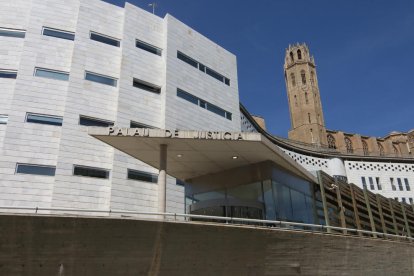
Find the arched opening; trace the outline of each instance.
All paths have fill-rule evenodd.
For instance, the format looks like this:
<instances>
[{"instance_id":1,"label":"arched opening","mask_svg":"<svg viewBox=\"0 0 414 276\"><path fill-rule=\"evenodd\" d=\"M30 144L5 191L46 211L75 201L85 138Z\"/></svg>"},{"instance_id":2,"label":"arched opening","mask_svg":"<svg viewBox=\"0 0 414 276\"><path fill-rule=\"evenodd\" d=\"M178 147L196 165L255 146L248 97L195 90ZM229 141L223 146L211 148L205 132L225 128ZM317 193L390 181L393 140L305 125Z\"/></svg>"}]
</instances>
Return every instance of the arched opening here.
<instances>
[{"instance_id":1,"label":"arched opening","mask_svg":"<svg viewBox=\"0 0 414 276\"><path fill-rule=\"evenodd\" d=\"M353 148L352 141L347 137L344 138L344 139L347 152L348 153L353 153Z\"/></svg>"},{"instance_id":2,"label":"arched opening","mask_svg":"<svg viewBox=\"0 0 414 276\"><path fill-rule=\"evenodd\" d=\"M301 73L302 84L306 84L306 74L304 70L302 70Z\"/></svg>"},{"instance_id":3,"label":"arched opening","mask_svg":"<svg viewBox=\"0 0 414 276\"><path fill-rule=\"evenodd\" d=\"M300 49L298 49L297 52L298 60L301 60L302 58L302 54Z\"/></svg>"},{"instance_id":4,"label":"arched opening","mask_svg":"<svg viewBox=\"0 0 414 276\"><path fill-rule=\"evenodd\" d=\"M378 147L380 156L384 156L385 154L384 148L379 142L377 143Z\"/></svg>"},{"instance_id":5,"label":"arched opening","mask_svg":"<svg viewBox=\"0 0 414 276\"><path fill-rule=\"evenodd\" d=\"M311 79L310 80L312 85L316 84L315 83L315 80L314 71L311 71Z\"/></svg>"},{"instance_id":6,"label":"arched opening","mask_svg":"<svg viewBox=\"0 0 414 276\"><path fill-rule=\"evenodd\" d=\"M393 149L394 153L395 156L399 156L399 151L396 145L393 145Z\"/></svg>"},{"instance_id":7,"label":"arched opening","mask_svg":"<svg viewBox=\"0 0 414 276\"><path fill-rule=\"evenodd\" d=\"M363 153L364 155L368 155L369 153L368 145L366 141L364 140L362 140Z\"/></svg>"},{"instance_id":8,"label":"arched opening","mask_svg":"<svg viewBox=\"0 0 414 276\"><path fill-rule=\"evenodd\" d=\"M330 134L327 135L328 148L335 149L336 149L336 142L334 137Z\"/></svg>"},{"instance_id":9,"label":"arched opening","mask_svg":"<svg viewBox=\"0 0 414 276\"><path fill-rule=\"evenodd\" d=\"M295 76L293 72L290 74L292 86L295 87L296 85Z\"/></svg>"},{"instance_id":10,"label":"arched opening","mask_svg":"<svg viewBox=\"0 0 414 276\"><path fill-rule=\"evenodd\" d=\"M293 52L290 52L290 57L292 63L294 61L294 57Z\"/></svg>"}]
</instances>

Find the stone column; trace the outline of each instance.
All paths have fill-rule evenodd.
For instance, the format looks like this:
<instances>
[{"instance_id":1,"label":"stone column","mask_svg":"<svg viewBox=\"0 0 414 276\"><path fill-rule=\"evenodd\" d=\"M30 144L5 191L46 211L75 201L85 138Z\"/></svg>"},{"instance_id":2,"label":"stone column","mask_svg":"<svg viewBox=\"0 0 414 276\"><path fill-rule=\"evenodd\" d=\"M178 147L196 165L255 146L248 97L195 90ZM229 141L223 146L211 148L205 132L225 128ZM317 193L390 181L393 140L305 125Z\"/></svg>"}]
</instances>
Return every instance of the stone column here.
<instances>
[{"instance_id":1,"label":"stone column","mask_svg":"<svg viewBox=\"0 0 414 276\"><path fill-rule=\"evenodd\" d=\"M166 211L166 182L167 172L166 174L167 166L167 145L163 144L161 145L160 146L160 163L158 179L158 212L163 213L167 212Z\"/></svg>"}]
</instances>

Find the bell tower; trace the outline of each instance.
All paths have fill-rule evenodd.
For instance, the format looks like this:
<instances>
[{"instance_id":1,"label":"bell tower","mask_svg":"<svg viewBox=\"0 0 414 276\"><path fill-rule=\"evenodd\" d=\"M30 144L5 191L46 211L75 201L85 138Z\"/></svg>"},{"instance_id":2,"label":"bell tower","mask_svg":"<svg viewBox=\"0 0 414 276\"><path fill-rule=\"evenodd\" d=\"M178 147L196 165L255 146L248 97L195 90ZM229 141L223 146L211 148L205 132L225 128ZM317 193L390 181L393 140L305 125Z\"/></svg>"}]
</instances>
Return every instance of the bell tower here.
<instances>
[{"instance_id":1,"label":"bell tower","mask_svg":"<svg viewBox=\"0 0 414 276\"><path fill-rule=\"evenodd\" d=\"M284 72L290 113L291 124L291 128L288 134L289 139L307 143L320 144L327 145L326 131L318 85L315 62L312 55L311 57L307 44L298 44L294 45L290 45L285 54Z\"/></svg>"}]
</instances>

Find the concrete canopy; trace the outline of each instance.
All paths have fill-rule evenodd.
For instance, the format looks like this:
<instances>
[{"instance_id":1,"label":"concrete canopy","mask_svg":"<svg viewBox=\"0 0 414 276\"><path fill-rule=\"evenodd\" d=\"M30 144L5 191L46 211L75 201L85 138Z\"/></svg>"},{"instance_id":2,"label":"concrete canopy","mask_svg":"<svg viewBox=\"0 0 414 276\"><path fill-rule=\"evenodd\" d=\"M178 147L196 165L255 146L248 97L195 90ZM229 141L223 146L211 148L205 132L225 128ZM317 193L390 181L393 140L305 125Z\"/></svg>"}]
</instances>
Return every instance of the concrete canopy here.
<instances>
[{"instance_id":1,"label":"concrete canopy","mask_svg":"<svg viewBox=\"0 0 414 276\"><path fill-rule=\"evenodd\" d=\"M258 133L236 132L183 131L174 131L157 129L122 128L112 127L108 128L93 127L89 129L89 135L155 168L160 169L160 145L167 144L167 174L184 181L192 178L215 173L265 161L272 161L288 171L309 181L316 182L315 177L295 162L275 145L262 135Z\"/></svg>"}]
</instances>

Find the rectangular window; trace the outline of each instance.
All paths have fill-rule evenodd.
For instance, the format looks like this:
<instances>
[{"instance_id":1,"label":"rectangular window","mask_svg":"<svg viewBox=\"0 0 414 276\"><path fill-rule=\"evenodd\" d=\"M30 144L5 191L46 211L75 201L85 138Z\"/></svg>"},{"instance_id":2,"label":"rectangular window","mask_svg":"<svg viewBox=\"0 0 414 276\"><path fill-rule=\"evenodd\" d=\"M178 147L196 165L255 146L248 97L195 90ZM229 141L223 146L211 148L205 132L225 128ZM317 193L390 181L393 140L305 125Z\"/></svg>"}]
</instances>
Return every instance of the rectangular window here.
<instances>
[{"instance_id":1,"label":"rectangular window","mask_svg":"<svg viewBox=\"0 0 414 276\"><path fill-rule=\"evenodd\" d=\"M400 191L403 191L403 187L402 183L401 178L397 178L398 186Z\"/></svg>"},{"instance_id":2,"label":"rectangular window","mask_svg":"<svg viewBox=\"0 0 414 276\"><path fill-rule=\"evenodd\" d=\"M181 186L185 187L183 186L185 186L185 182L179 179L176 179L176 185Z\"/></svg>"},{"instance_id":3,"label":"rectangular window","mask_svg":"<svg viewBox=\"0 0 414 276\"><path fill-rule=\"evenodd\" d=\"M0 70L0 78L5 78L16 79L17 77L17 71L15 70Z\"/></svg>"},{"instance_id":4,"label":"rectangular window","mask_svg":"<svg viewBox=\"0 0 414 276\"><path fill-rule=\"evenodd\" d=\"M4 28L0 28L0 36L13 37L20 38L24 38L25 36L25 30L12 29Z\"/></svg>"},{"instance_id":5,"label":"rectangular window","mask_svg":"<svg viewBox=\"0 0 414 276\"><path fill-rule=\"evenodd\" d=\"M108 85L115 87L117 86L117 79L111 77L98 74L86 71L85 74L85 79L91 81L103 84Z\"/></svg>"},{"instance_id":6,"label":"rectangular window","mask_svg":"<svg viewBox=\"0 0 414 276\"><path fill-rule=\"evenodd\" d=\"M161 91L161 87L155 85L135 78L133 80L133 86L137 88L138 88L151 92L159 94Z\"/></svg>"},{"instance_id":7,"label":"rectangular window","mask_svg":"<svg viewBox=\"0 0 414 276\"><path fill-rule=\"evenodd\" d=\"M64 31L47 27L43 27L42 31L42 35L47 36L69 40L73 41L75 38L75 34L72 32Z\"/></svg>"},{"instance_id":8,"label":"rectangular window","mask_svg":"<svg viewBox=\"0 0 414 276\"><path fill-rule=\"evenodd\" d=\"M373 183L373 178L371 177L369 177L370 190L375 190L374 181Z\"/></svg>"},{"instance_id":9,"label":"rectangular window","mask_svg":"<svg viewBox=\"0 0 414 276\"><path fill-rule=\"evenodd\" d=\"M178 51L177 52L177 58L196 68L198 68L198 62L189 57L182 53Z\"/></svg>"},{"instance_id":10,"label":"rectangular window","mask_svg":"<svg viewBox=\"0 0 414 276\"><path fill-rule=\"evenodd\" d=\"M413 204L413 198L410 197L409 200L410 204Z\"/></svg>"},{"instance_id":11,"label":"rectangular window","mask_svg":"<svg viewBox=\"0 0 414 276\"><path fill-rule=\"evenodd\" d=\"M380 182L380 178L378 177L374 178L376 179L377 188L378 190L382 190L382 186Z\"/></svg>"},{"instance_id":12,"label":"rectangular window","mask_svg":"<svg viewBox=\"0 0 414 276\"><path fill-rule=\"evenodd\" d=\"M394 178L391 177L390 180L391 186L393 191L396 191L396 187L394 182Z\"/></svg>"},{"instance_id":13,"label":"rectangular window","mask_svg":"<svg viewBox=\"0 0 414 276\"><path fill-rule=\"evenodd\" d=\"M146 182L157 183L158 179L158 176L155 174L141 171L129 169L127 171L127 175L128 179L137 180Z\"/></svg>"},{"instance_id":14,"label":"rectangular window","mask_svg":"<svg viewBox=\"0 0 414 276\"><path fill-rule=\"evenodd\" d=\"M177 97L181 98L187 101L197 105L212 112L225 118L229 120L232 120L232 114L229 112L224 110L219 107L194 96L189 93L177 88Z\"/></svg>"},{"instance_id":15,"label":"rectangular window","mask_svg":"<svg viewBox=\"0 0 414 276\"><path fill-rule=\"evenodd\" d=\"M147 128L154 129L155 127L141 123L133 121L130 121L130 128Z\"/></svg>"},{"instance_id":16,"label":"rectangular window","mask_svg":"<svg viewBox=\"0 0 414 276\"><path fill-rule=\"evenodd\" d=\"M90 177L97 178L108 179L109 177L109 171L105 169L99 168L82 166L78 165L74 165L73 175L80 176Z\"/></svg>"},{"instance_id":17,"label":"rectangular window","mask_svg":"<svg viewBox=\"0 0 414 276\"><path fill-rule=\"evenodd\" d=\"M54 176L55 174L56 167L54 166L49 166L30 164L21 164L17 163L16 166L16 173L21 174L30 174L37 175L50 176Z\"/></svg>"},{"instance_id":18,"label":"rectangular window","mask_svg":"<svg viewBox=\"0 0 414 276\"><path fill-rule=\"evenodd\" d=\"M404 203L406 203L406 198L404 196L402 199L403 204Z\"/></svg>"},{"instance_id":19,"label":"rectangular window","mask_svg":"<svg viewBox=\"0 0 414 276\"><path fill-rule=\"evenodd\" d=\"M151 53L155 54L159 56L161 56L162 52L162 49L137 39L136 42L136 47Z\"/></svg>"},{"instance_id":20,"label":"rectangular window","mask_svg":"<svg viewBox=\"0 0 414 276\"><path fill-rule=\"evenodd\" d=\"M224 82L224 77L222 75L207 67L206 70L206 74L209 75L214 78L222 82Z\"/></svg>"},{"instance_id":21,"label":"rectangular window","mask_svg":"<svg viewBox=\"0 0 414 276\"><path fill-rule=\"evenodd\" d=\"M361 177L361 178L363 189L367 189L367 186L365 177Z\"/></svg>"},{"instance_id":22,"label":"rectangular window","mask_svg":"<svg viewBox=\"0 0 414 276\"><path fill-rule=\"evenodd\" d=\"M100 119L80 115L79 120L79 124L85 126L92 126L105 127L109 127L114 125L114 122Z\"/></svg>"},{"instance_id":23,"label":"rectangular window","mask_svg":"<svg viewBox=\"0 0 414 276\"><path fill-rule=\"evenodd\" d=\"M8 115L0 115L0 125L3 124L7 124L8 120Z\"/></svg>"},{"instance_id":24,"label":"rectangular window","mask_svg":"<svg viewBox=\"0 0 414 276\"><path fill-rule=\"evenodd\" d=\"M96 33L91 31L90 34L90 39L93 40L110 45L117 47L120 47L120 40L115 38L110 37L105 35Z\"/></svg>"},{"instance_id":25,"label":"rectangular window","mask_svg":"<svg viewBox=\"0 0 414 276\"><path fill-rule=\"evenodd\" d=\"M35 70L34 75L38 77L42 77L52 79L66 81L70 80L69 79L69 73L67 72L60 71L42 68L37 68L36 66Z\"/></svg>"},{"instance_id":26,"label":"rectangular window","mask_svg":"<svg viewBox=\"0 0 414 276\"><path fill-rule=\"evenodd\" d=\"M398 201L398 197L394 197L394 200Z\"/></svg>"},{"instance_id":27,"label":"rectangular window","mask_svg":"<svg viewBox=\"0 0 414 276\"><path fill-rule=\"evenodd\" d=\"M409 182L407 178L404 178L405 186L407 191L408 191L412 190L410 188Z\"/></svg>"},{"instance_id":28,"label":"rectangular window","mask_svg":"<svg viewBox=\"0 0 414 276\"><path fill-rule=\"evenodd\" d=\"M62 126L63 120L63 118L59 116L48 115L44 115L31 113L27 113L26 116L26 122L33 123L41 124L58 126Z\"/></svg>"}]
</instances>

